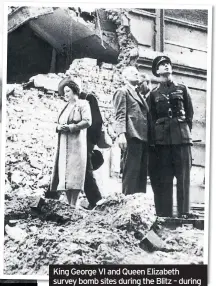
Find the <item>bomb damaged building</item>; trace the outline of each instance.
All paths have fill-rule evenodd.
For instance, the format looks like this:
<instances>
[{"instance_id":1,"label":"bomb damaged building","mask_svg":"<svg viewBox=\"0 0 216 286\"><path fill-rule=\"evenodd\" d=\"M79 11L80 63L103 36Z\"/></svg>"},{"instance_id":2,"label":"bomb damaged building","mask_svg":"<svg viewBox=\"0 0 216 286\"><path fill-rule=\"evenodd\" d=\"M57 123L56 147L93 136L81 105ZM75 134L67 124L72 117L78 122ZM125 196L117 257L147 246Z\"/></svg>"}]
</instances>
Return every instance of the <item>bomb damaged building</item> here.
<instances>
[{"instance_id":1,"label":"bomb damaged building","mask_svg":"<svg viewBox=\"0 0 216 286\"><path fill-rule=\"evenodd\" d=\"M48 274L48 264L178 264L203 263L204 233L205 171L207 76L208 25L208 10L154 9L85 9L83 7L9 7L8 14L7 99L5 212L5 250L4 254L6 274ZM199 219L187 220L187 226L173 218L158 223L164 226L158 229L158 237L154 231L156 218L152 195L151 186L148 180L148 193L125 196L121 193L120 164L121 152L115 141L115 135L113 126L114 114L112 98L116 89L122 85L122 69L129 65L136 65L141 73L148 73L154 88L158 83L158 78L152 75L152 60L163 53L172 59L174 77L177 82L186 84L191 91L194 110L194 116L192 133L193 143L192 149L193 165L191 173L191 211L200 210ZM81 208L74 209L61 200L49 200L43 197L49 185L55 145L55 121L59 111L65 103L58 93L58 82L68 75L82 78L83 91L94 92L97 97L104 125L113 141L113 147L101 151L104 157L104 164L94 173L103 197L94 210L88 211L82 207L82 197L78 203Z\"/></svg>"},{"instance_id":2,"label":"bomb damaged building","mask_svg":"<svg viewBox=\"0 0 216 286\"><path fill-rule=\"evenodd\" d=\"M207 37L208 15L207 10L153 9L95 9L89 10L71 7L66 8L10 7L8 14L8 83L19 83L28 81L30 77L40 74L56 73L63 73L74 63L79 59L86 58L92 59L90 64L95 71L96 80L92 87L97 93L106 118L106 110L112 109L112 93L120 83L117 76L124 66L131 64L136 64L139 70L148 74L156 85L157 79L151 74L151 66L153 58L162 52L169 55L173 63L174 74L178 82L183 82L190 88L195 112L193 127L193 168L192 187L195 192L191 192L192 200L196 201L198 196L204 203L204 182L206 119L205 108L199 109L200 103L204 107L206 102L207 76ZM75 72L81 74L86 82L93 82L87 72L87 67L83 67L82 71L77 67Z\"/></svg>"}]
</instances>

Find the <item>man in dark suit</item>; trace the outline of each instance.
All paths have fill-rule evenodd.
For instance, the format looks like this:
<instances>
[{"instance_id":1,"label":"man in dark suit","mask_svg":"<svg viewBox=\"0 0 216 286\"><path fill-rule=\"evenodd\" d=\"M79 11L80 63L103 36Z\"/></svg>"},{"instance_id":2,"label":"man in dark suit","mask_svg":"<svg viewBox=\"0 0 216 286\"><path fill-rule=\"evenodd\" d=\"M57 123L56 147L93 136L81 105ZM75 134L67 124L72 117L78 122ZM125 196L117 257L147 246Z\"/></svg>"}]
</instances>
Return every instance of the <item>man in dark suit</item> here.
<instances>
[{"instance_id":1,"label":"man in dark suit","mask_svg":"<svg viewBox=\"0 0 216 286\"><path fill-rule=\"evenodd\" d=\"M119 146L124 152L124 159L122 181L122 190L125 195L132 194L139 192L146 192L147 174L147 149L148 129L147 114L148 110L147 105L140 94L136 91L139 83L140 77L138 70L133 66L129 66L124 69L123 74L122 74L125 80L125 86L124 86L116 91L113 97L113 101L115 113L117 138Z\"/></svg>"},{"instance_id":2,"label":"man in dark suit","mask_svg":"<svg viewBox=\"0 0 216 286\"><path fill-rule=\"evenodd\" d=\"M160 83L156 88L152 90L149 96L149 105L153 128L151 146L149 154L149 173L154 194L156 211L157 215L162 216L172 216L173 202L173 180L175 176L177 180L177 204L179 217L188 216L189 212L190 171L192 166L191 149L192 141L191 134L193 114L193 108L190 93L188 89L185 85L176 83L173 79L172 74L172 64L170 58L165 56L158 56L153 60L152 71L155 76L160 78Z\"/></svg>"},{"instance_id":3,"label":"man in dark suit","mask_svg":"<svg viewBox=\"0 0 216 286\"><path fill-rule=\"evenodd\" d=\"M89 103L91 109L92 119L92 124L87 130L87 160L86 173L84 187L84 191L88 200L89 204L89 209L91 209L95 207L97 202L101 199L102 199L101 193L100 192L95 177L94 179L93 171L92 156L92 152L95 146L98 142L101 136L102 124L103 123L100 111L97 100L93 93L88 94L83 92L81 92L80 97L80 99L86 99Z\"/></svg>"}]
</instances>

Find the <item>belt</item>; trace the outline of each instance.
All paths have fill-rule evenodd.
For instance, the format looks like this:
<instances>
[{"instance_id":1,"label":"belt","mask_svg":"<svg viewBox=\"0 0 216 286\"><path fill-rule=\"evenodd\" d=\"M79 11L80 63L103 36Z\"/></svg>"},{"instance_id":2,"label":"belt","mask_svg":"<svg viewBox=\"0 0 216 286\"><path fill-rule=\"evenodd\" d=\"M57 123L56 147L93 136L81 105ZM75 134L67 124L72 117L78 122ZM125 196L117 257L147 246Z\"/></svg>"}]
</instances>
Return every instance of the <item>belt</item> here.
<instances>
[{"instance_id":1,"label":"belt","mask_svg":"<svg viewBox=\"0 0 216 286\"><path fill-rule=\"evenodd\" d=\"M168 112L166 113L159 114L158 119L163 118L176 118L181 117L181 119L186 119L185 115L182 111L176 112L174 112L169 108Z\"/></svg>"}]
</instances>

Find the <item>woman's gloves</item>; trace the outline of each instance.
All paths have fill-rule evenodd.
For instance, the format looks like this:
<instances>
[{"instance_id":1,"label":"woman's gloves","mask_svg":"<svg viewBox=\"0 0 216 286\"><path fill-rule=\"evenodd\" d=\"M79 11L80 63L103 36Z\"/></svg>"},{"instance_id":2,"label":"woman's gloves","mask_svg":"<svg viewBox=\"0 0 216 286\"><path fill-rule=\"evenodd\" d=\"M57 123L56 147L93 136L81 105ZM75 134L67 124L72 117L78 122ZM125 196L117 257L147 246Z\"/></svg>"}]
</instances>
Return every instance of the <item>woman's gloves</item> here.
<instances>
[{"instance_id":1,"label":"woman's gloves","mask_svg":"<svg viewBox=\"0 0 216 286\"><path fill-rule=\"evenodd\" d=\"M69 129L68 125L65 124L61 125L63 124L58 124L57 127L57 131L64 132L68 132L69 130Z\"/></svg>"},{"instance_id":2,"label":"woman's gloves","mask_svg":"<svg viewBox=\"0 0 216 286\"><path fill-rule=\"evenodd\" d=\"M58 132L66 132L64 133L68 132L73 133L78 131L80 129L75 125L77 124L68 124L70 125L65 124L61 125L63 124L58 124L56 130Z\"/></svg>"}]
</instances>

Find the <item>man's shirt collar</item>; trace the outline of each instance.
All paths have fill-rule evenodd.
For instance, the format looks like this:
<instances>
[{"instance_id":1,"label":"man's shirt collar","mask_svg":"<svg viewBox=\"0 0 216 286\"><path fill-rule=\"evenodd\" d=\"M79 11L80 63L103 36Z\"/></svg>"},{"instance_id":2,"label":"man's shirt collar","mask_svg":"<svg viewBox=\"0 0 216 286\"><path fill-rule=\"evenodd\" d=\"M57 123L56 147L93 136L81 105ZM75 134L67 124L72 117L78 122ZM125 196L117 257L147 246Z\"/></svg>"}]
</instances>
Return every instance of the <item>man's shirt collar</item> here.
<instances>
[{"instance_id":1,"label":"man's shirt collar","mask_svg":"<svg viewBox=\"0 0 216 286\"><path fill-rule=\"evenodd\" d=\"M130 86L128 87L132 88L135 92L136 90L138 86L138 85L133 86L135 85L133 85L129 82L126 83Z\"/></svg>"},{"instance_id":2,"label":"man's shirt collar","mask_svg":"<svg viewBox=\"0 0 216 286\"><path fill-rule=\"evenodd\" d=\"M168 81L162 81L160 84L165 87L171 87L172 85L177 86L177 84L174 80L170 80Z\"/></svg>"}]
</instances>

